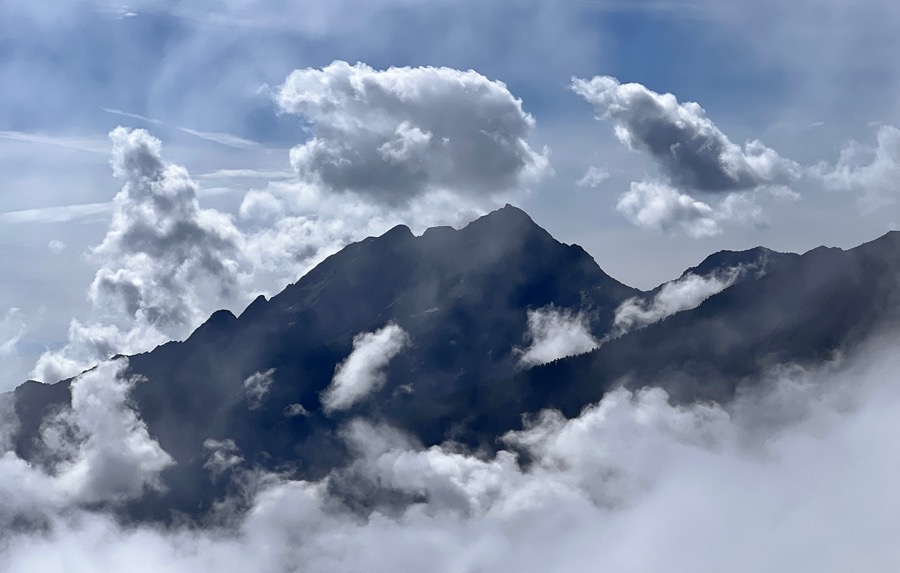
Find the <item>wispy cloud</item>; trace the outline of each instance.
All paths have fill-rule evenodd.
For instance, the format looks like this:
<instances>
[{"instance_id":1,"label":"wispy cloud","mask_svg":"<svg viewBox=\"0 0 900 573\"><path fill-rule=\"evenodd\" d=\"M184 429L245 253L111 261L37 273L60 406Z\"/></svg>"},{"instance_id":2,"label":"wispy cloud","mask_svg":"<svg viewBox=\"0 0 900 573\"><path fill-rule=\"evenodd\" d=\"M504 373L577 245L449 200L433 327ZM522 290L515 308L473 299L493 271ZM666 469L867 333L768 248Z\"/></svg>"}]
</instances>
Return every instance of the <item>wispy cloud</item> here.
<instances>
[{"instance_id":1,"label":"wispy cloud","mask_svg":"<svg viewBox=\"0 0 900 573\"><path fill-rule=\"evenodd\" d=\"M88 218L111 215L113 208L113 202L94 203L48 207L13 211L0 213L0 223L63 223Z\"/></svg>"},{"instance_id":2,"label":"wispy cloud","mask_svg":"<svg viewBox=\"0 0 900 573\"><path fill-rule=\"evenodd\" d=\"M109 146L105 139L42 134L18 131L0 131L0 139L43 145L49 145L93 153L98 153L106 155L109 153Z\"/></svg>"},{"instance_id":3,"label":"wispy cloud","mask_svg":"<svg viewBox=\"0 0 900 573\"><path fill-rule=\"evenodd\" d=\"M261 147L260 143L244 138L227 133L217 132L208 132L191 129L183 127L177 127L178 130L183 132L205 140L240 149L247 149Z\"/></svg>"},{"instance_id":4,"label":"wispy cloud","mask_svg":"<svg viewBox=\"0 0 900 573\"><path fill-rule=\"evenodd\" d=\"M175 129L182 132L204 140L239 149L249 149L262 147L260 143L228 133L222 132L212 132L202 131L180 126L175 126ZM108 113L157 125L167 125L164 121L139 114L112 108L100 107L101 110Z\"/></svg>"}]
</instances>

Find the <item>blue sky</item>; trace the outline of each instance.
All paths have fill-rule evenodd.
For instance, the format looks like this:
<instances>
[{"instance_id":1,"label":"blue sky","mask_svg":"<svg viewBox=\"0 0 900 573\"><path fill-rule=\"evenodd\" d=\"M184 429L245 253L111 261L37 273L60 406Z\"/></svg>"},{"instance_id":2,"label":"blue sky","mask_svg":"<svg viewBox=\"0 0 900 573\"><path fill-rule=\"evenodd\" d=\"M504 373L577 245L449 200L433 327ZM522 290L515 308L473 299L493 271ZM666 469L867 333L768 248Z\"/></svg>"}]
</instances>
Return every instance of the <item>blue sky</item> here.
<instances>
[{"instance_id":1,"label":"blue sky","mask_svg":"<svg viewBox=\"0 0 900 573\"><path fill-rule=\"evenodd\" d=\"M848 247L881 235L900 221L891 184L900 156L886 127L900 123L898 106L900 6L887 0L712 1L592 0L505 1L343 0L316 4L253 0L202 1L146 0L130 2L51 0L38 3L13 0L4 4L0 31L0 262L6 270L0 289L0 345L9 342L0 385L9 386L28 374L38 355L68 342L70 319L100 320L86 293L101 263L89 254L108 234L114 207L110 202L123 184L111 175L109 131L117 127L143 128L162 141L164 160L185 166L197 182L200 206L232 217L241 232L264 234L263 223L242 219L238 212L250 189L264 190L294 176L288 152L311 136L310 123L276 105L274 94L293 70L326 67L333 61L364 62L377 71L393 66L436 66L475 71L503 83L536 122L526 141L537 154L546 148L552 169L519 188L443 212L440 207L382 214L377 223L316 246L316 254L402 221L417 229L435 222L459 223L505 200L519 204L560 240L582 244L606 271L625 282L645 289L672 278L713 251L763 246L800 252L821 244ZM679 187L680 176L636 144L629 148L615 134L616 125L635 130L641 117L593 119L605 110L570 88L572 77L609 76L646 87L646 94L673 94L680 104L697 101L717 130L739 147L756 138L796 168L790 178L760 178L759 187L716 195ZM714 216L705 231L630 213L619 204L634 183L654 185L637 189L687 204L692 217ZM304 216L332 229L342 209L303 201ZM273 276L250 284L264 292L277 292L286 278ZM606 174L593 186L576 184L592 166ZM240 311L244 296L208 302L228 306ZM733 197L743 211L730 211L723 198Z\"/></svg>"}]
</instances>

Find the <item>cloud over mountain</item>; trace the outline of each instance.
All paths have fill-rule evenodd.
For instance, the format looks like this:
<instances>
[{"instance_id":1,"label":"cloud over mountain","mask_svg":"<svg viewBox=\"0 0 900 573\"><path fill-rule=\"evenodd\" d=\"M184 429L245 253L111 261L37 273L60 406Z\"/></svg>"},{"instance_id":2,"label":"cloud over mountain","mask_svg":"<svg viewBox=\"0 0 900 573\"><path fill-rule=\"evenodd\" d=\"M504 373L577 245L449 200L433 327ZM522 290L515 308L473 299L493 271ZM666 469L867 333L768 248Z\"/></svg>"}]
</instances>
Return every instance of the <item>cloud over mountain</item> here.
<instances>
[{"instance_id":1,"label":"cloud over mountain","mask_svg":"<svg viewBox=\"0 0 900 573\"><path fill-rule=\"evenodd\" d=\"M350 355L337 366L331 385L325 391L321 398L325 411L336 411L348 409L371 393L381 388L387 379L383 371L387 364L411 342L407 333L398 325L391 323L376 331L358 334L353 341L353 349Z\"/></svg>"},{"instance_id":2,"label":"cloud over mountain","mask_svg":"<svg viewBox=\"0 0 900 573\"><path fill-rule=\"evenodd\" d=\"M737 267L707 276L702 276L691 273L664 284L650 300L635 297L628 299L616 309L614 321L614 334L618 335L651 324L678 312L695 308L706 299L732 285L743 271L742 267Z\"/></svg>"},{"instance_id":3,"label":"cloud over mountain","mask_svg":"<svg viewBox=\"0 0 900 573\"><path fill-rule=\"evenodd\" d=\"M884 375L897 369L894 354L876 347L875 352L812 370L776 370L731 405L672 405L662 389L616 390L569 421L551 410L531 419L524 429L505 435L501 452L489 457L472 455L451 444L424 448L401 432L364 419L350 422L341 435L357 454L353 476L377 491L393 491L414 500L399 511L377 510L363 518L343 507L328 486L334 475L321 481L291 481L275 475L242 474L240 495L250 498L250 511L233 515L224 503L223 525L208 527L119 526L109 514L65 501L36 508L21 503L39 499L30 488L54 480L8 454L0 460L5 515L44 516L43 527L4 528L0 563L6 570L94 570L121 565L137 571L262 570L354 571L362 569L455 571L460 568L499 571L587 571L602 567L650 572L676 566L702 572L755 570L840 571L857 564L867 570L885 570L897 559L893 541L900 532L894 509L897 496L894 422L900 411L900 396ZM231 443L210 443L210 449L225 452L216 468L235 468L239 458ZM526 468L517 462L522 452L533 461ZM846 523L859 524L848 534Z\"/></svg>"},{"instance_id":4,"label":"cloud over mountain","mask_svg":"<svg viewBox=\"0 0 900 573\"><path fill-rule=\"evenodd\" d=\"M599 345L590 333L586 315L563 309L552 306L529 310L527 314L527 329L526 337L531 343L525 350L519 350L521 364L528 366L546 363L564 357L591 351Z\"/></svg>"},{"instance_id":5,"label":"cloud over mountain","mask_svg":"<svg viewBox=\"0 0 900 573\"><path fill-rule=\"evenodd\" d=\"M209 311L203 301L231 298L236 284L242 237L227 215L213 210L200 208L197 198L197 187L183 167L162 161L160 141L143 130L129 130L119 127L110 132L113 174L124 181L122 189L115 197L113 219L102 242L91 253L100 266L88 291L96 322L71 321L68 344L60 352L46 352L35 367L34 376L41 380L54 381L74 374L96 362L118 353L134 353L150 349L155 345L184 335L197 325Z\"/></svg>"}]
</instances>

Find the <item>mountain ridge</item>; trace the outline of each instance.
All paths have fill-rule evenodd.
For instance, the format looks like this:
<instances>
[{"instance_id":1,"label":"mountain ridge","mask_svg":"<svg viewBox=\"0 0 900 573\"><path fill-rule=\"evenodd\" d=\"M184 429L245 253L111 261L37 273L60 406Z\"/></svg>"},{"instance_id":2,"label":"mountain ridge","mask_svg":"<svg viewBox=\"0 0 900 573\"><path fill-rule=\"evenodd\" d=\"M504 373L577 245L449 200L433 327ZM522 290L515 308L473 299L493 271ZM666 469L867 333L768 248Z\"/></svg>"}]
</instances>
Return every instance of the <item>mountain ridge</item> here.
<instances>
[{"instance_id":1,"label":"mountain ridge","mask_svg":"<svg viewBox=\"0 0 900 573\"><path fill-rule=\"evenodd\" d=\"M172 512L198 516L211 509L226 485L209 487L206 440L231 440L249 465L290 470L299 479L320 479L350 459L338 429L357 415L377 419L410 434L427 447L452 439L463 447L491 451L504 433L521 427L523 415L551 407L573 416L623 380L631 387L660 382L676 401L728 400L744 379L767 364L796 359L812 359L852 341L852 333L870 331L878 317L864 301L887 308L900 291L890 273L900 274L900 234L891 234L851 250L815 249L800 256L761 248L715 253L687 272L713 274L741 263L757 269L696 307L608 342L595 351L524 370L514 350L528 345L528 312L550 307L580 317L587 332L599 340L610 331L616 310L623 301L647 294L612 279L581 246L561 244L519 209L508 205L461 228L431 228L416 238L405 225L346 246L273 297L258 296L237 316L228 310L216 311L184 341L171 342L129 358L128 373L146 380L133 388L131 400L153 436L177 463L161 476L169 489L128 505L127 514L165 520ZM360 333L375 331L390 323L402 328L412 343L384 367L385 384L349 411L325 412L321 397ZM70 401L69 380L52 385L25 383L13 392L20 426L15 438L16 452L25 459L39 459L41 422ZM262 372L271 372L271 383L255 408L247 403L246 380ZM853 311L840 312L839 300L862 299ZM305 415L286 416L292 406ZM676 370L681 378L665 379Z\"/></svg>"}]
</instances>

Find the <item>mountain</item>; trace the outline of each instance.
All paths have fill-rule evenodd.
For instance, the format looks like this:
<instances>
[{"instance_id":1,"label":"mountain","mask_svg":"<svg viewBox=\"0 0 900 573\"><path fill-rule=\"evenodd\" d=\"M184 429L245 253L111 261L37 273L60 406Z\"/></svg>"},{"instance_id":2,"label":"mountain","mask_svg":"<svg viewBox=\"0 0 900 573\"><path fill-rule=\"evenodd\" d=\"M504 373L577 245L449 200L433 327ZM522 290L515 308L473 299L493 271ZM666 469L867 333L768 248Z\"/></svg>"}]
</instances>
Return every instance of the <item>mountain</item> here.
<instances>
[{"instance_id":1,"label":"mountain","mask_svg":"<svg viewBox=\"0 0 900 573\"><path fill-rule=\"evenodd\" d=\"M800 256L784 258L783 264L755 280L741 282L713 296L693 310L683 312L610 342L593 352L531 369L512 380L500 382L490 391L491 396L504 395L509 402L495 409L531 411L537 407L553 407L575 416L585 404L596 402L608 389L620 384L633 388L650 385L661 386L678 402L710 401L727 402L742 384L758 379L772 366L787 364L812 365L850 350L879 329L895 324L900 318L900 232L891 232L878 239L849 250L819 247Z\"/></svg>"},{"instance_id":2,"label":"mountain","mask_svg":"<svg viewBox=\"0 0 900 573\"><path fill-rule=\"evenodd\" d=\"M708 276L742 267L740 280L693 308L607 342L594 351L523 371L517 350L528 345L528 311L552 306L582 317L585 329L598 341L610 332L617 307L627 299L649 295L613 280L581 247L560 243L517 208L508 205L458 230L438 226L417 237L403 226L347 246L270 300L259 297L239 315L217 311L185 341L169 343L129 359L130 373L146 379L132 390L133 404L152 435L177 463L161 476L168 490L147 495L123 509L125 517L167 520L180 516L203 517L228 490L228 479L210 480L208 440L231 441L246 467L259 467L297 478L317 479L345 465L351 457L340 431L352 418L363 417L401 429L426 446L451 441L475 451L492 452L505 432L522 427L522 415L553 406L571 417L616 385L662 384L677 401L728 400L740 385L774 364L813 362L851 345L897 314L900 268L900 234L892 233L852 250L818 248L801 256L762 249L716 253L685 273ZM385 366L385 385L348 410L325 412L321 400L339 365L353 350L355 336L394 324L408 335L409 345ZM29 381L14 391L15 405L20 424L15 440L16 452L25 459L40 461L39 427L46 416L69 403L71 380L52 385ZM363 508L372 503L370 491L357 491L350 479L329 482L348 503ZM268 385L258 395L247 391L247 380L265 379Z\"/></svg>"},{"instance_id":3,"label":"mountain","mask_svg":"<svg viewBox=\"0 0 900 573\"><path fill-rule=\"evenodd\" d=\"M527 310L553 305L583 312L593 336L600 338L609 330L617 305L640 292L609 277L581 247L559 243L518 208L507 205L457 231L449 227L432 228L416 238L406 226L398 226L379 237L352 244L330 257L269 301L259 296L238 318L226 310L215 313L184 342L173 342L129 359L131 373L147 379L133 390L133 400L153 436L178 464L166 477L171 486L166 498L151 503L190 512L211 502L208 473L203 466L209 454L204 441L233 439L246 459L273 468L301 464L303 477L321 477L348 455L335 430L347 418L362 415L379 418L412 431L427 445L455 437L473 443L482 438L465 430L471 394L488 380L509 378L519 369L515 348L526 346ZM337 364L350 354L355 335L384 327L391 322L405 329L413 344L386 368L388 385L354 409L325 416L319 395L330 384ZM69 400L68 381L51 386L30 382L15 390L21 427L17 440L17 452L28 460L39 454L35 438L44 415ZM254 374L272 370L272 383L257 408L249 405L242 383ZM309 416L285 416L285 411L301 405Z\"/></svg>"}]
</instances>

